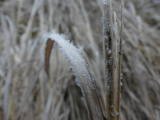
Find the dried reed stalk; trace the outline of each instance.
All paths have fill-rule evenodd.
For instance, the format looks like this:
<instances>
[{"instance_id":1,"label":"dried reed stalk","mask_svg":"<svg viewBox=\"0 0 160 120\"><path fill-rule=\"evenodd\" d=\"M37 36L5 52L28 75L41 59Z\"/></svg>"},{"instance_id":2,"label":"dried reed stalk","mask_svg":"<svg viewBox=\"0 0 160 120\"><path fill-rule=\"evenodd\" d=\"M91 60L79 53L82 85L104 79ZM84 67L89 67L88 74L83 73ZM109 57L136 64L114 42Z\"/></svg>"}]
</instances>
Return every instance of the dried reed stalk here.
<instances>
[{"instance_id":1,"label":"dried reed stalk","mask_svg":"<svg viewBox=\"0 0 160 120\"><path fill-rule=\"evenodd\" d=\"M104 56L105 68L106 84L106 109L107 119L112 120L116 119L115 118L114 111L115 113L115 94L114 96L115 90L114 77L113 60L114 59L113 56L113 30L112 26L113 28L112 15L112 4L110 0L108 1L108 5L107 3L105 4L103 13L104 17L104 24L103 22L104 28L103 27L104 31L104 43L103 47L104 45L103 51L104 49Z\"/></svg>"},{"instance_id":2,"label":"dried reed stalk","mask_svg":"<svg viewBox=\"0 0 160 120\"><path fill-rule=\"evenodd\" d=\"M118 47L117 44L119 40L118 33L118 28L116 20L116 14L114 11L114 20L112 20L113 18L112 5L111 0L107 1L109 2L104 2L103 17L103 32L104 40L103 44L105 68L106 86L106 109L107 119L112 120L119 120L119 116L120 96L120 84L119 75L121 75L121 64L121 57L122 56L118 55ZM122 37L120 39L120 50L121 51L122 47ZM122 32L122 29L121 27L121 31ZM119 53L120 54L122 52L120 52ZM123 34L121 33L121 35Z\"/></svg>"},{"instance_id":3,"label":"dried reed stalk","mask_svg":"<svg viewBox=\"0 0 160 120\"><path fill-rule=\"evenodd\" d=\"M117 99L116 97L117 101L116 110L119 114L117 116L117 120L121 119L120 118L120 98L121 84L121 68L122 54L122 41L123 27L123 9L124 5L123 0L121 0L121 24L120 39L119 49L118 64L118 79L117 94Z\"/></svg>"}]
</instances>

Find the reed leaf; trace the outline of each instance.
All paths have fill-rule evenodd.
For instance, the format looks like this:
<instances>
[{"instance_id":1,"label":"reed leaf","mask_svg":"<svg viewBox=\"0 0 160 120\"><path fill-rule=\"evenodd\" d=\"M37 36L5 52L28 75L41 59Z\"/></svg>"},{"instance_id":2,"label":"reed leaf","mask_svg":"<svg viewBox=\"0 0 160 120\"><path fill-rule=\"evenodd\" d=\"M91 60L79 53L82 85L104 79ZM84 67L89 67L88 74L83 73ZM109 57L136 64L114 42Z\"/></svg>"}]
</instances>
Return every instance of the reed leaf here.
<instances>
[{"instance_id":1,"label":"reed leaf","mask_svg":"<svg viewBox=\"0 0 160 120\"><path fill-rule=\"evenodd\" d=\"M76 80L75 80L77 84L81 89L83 96L84 97L86 106L88 110L89 115L91 120L102 120L106 119L104 118L101 106L98 95L96 89L95 81L93 79L90 74L87 64L81 54L76 47L72 43L65 39L63 35L55 34L57 33L53 33L49 35L47 39L46 49L45 58L45 68L48 75L49 64L49 60L51 48L52 47L54 42L56 42L58 45L60 49L70 63L75 76L76 76Z\"/></svg>"}]
</instances>

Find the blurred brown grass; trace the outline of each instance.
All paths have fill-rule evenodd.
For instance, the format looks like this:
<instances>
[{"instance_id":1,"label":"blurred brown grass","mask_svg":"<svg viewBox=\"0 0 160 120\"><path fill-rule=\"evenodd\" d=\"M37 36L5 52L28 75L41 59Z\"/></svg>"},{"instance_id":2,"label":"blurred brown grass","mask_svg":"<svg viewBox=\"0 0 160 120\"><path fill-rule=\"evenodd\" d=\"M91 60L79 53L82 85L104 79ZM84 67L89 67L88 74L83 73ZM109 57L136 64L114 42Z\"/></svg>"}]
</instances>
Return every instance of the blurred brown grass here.
<instances>
[{"instance_id":1,"label":"blurred brown grass","mask_svg":"<svg viewBox=\"0 0 160 120\"><path fill-rule=\"evenodd\" d=\"M88 63L92 75L96 81L101 100L102 107L104 106L105 96L104 86L105 76L104 78L102 59L103 59L102 50L102 14L100 8L101 2L97 3L96 1L88 0L21 0L1 0L0 3L0 57L0 119L9 119L13 120L17 119L26 120L37 120L42 119L44 115L48 114L48 120L88 120L88 113L81 99L82 95L80 90L75 83L75 77L72 72L68 63L55 45L53 53L52 51L50 66L50 78L48 79L44 71L44 51L45 47L43 35L54 30L60 33L63 33L74 42L79 49ZM123 75L122 79L121 104L121 120L160 120L160 23L160 2L157 0L130 0L125 1L124 14L123 48L122 71ZM117 13L117 18L120 19L120 1L113 1L113 8Z\"/></svg>"}]
</instances>

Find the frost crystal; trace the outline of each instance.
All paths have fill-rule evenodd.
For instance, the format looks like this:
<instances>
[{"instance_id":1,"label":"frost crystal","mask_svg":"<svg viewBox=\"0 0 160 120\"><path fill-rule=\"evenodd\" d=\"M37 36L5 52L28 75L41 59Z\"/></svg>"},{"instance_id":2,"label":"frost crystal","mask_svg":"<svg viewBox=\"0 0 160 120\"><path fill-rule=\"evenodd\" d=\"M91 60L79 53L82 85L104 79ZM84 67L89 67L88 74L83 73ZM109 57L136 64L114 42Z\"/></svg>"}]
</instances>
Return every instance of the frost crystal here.
<instances>
[{"instance_id":1,"label":"frost crystal","mask_svg":"<svg viewBox=\"0 0 160 120\"><path fill-rule=\"evenodd\" d=\"M111 54L112 51L110 50L109 49L108 54Z\"/></svg>"},{"instance_id":2,"label":"frost crystal","mask_svg":"<svg viewBox=\"0 0 160 120\"><path fill-rule=\"evenodd\" d=\"M121 74L121 81L123 77L123 74Z\"/></svg>"},{"instance_id":3,"label":"frost crystal","mask_svg":"<svg viewBox=\"0 0 160 120\"><path fill-rule=\"evenodd\" d=\"M108 0L103 0L103 4L106 5L108 4Z\"/></svg>"},{"instance_id":4,"label":"frost crystal","mask_svg":"<svg viewBox=\"0 0 160 120\"><path fill-rule=\"evenodd\" d=\"M122 86L123 84L121 81L120 85Z\"/></svg>"}]
</instances>

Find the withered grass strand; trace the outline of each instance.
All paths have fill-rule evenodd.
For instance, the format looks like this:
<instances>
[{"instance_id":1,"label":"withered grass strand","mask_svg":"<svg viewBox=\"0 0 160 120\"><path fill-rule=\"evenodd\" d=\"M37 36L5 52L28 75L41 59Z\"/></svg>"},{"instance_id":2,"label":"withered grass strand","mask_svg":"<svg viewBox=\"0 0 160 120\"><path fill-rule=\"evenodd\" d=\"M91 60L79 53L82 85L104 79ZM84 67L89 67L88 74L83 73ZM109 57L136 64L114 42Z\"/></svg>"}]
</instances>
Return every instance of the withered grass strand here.
<instances>
[{"instance_id":1,"label":"withered grass strand","mask_svg":"<svg viewBox=\"0 0 160 120\"><path fill-rule=\"evenodd\" d=\"M81 100L82 95L80 90L74 82L75 79L68 63L63 54L58 50L56 44L53 50L49 66L50 72L50 78L46 77L44 66L44 40L41 36L54 29L59 33L66 34L75 44L79 49L83 51L82 54L89 66L91 74L95 79L97 88L105 115L106 115L105 108L105 89L104 64L101 63L103 59L101 49L102 51L102 41L103 37L101 33L102 27L101 21L102 17L101 12L101 8L103 11L103 1L107 4L107 0L97 0L99 2L87 0L34 0L0 0L0 17L1 21L0 28L0 119L8 119L15 120L18 115L18 119L37 120L41 120L44 114L47 116L48 120L76 120L88 120L87 110ZM120 120L128 120L128 118L132 118L134 120L159 120L160 112L159 106L160 104L160 59L160 39L159 25L160 17L160 8L158 2L147 2L144 0L126 0L125 3L128 6L123 9L123 46L122 64L123 82L121 93L121 103ZM113 5L113 9L117 14L117 21L119 25L121 25L120 14L121 1L116 0L112 0ZM48 99L53 85L55 87L51 104ZM92 52L98 54L96 58L92 56ZM95 45L97 45L99 51L94 51ZM10 64L12 67L12 75L10 75ZM88 36L94 38L92 42ZM118 55L119 53L119 42L118 44ZM5 22L1 23L3 18ZM7 57L10 53L10 59ZM50 105L50 111L47 106ZM120 26L118 34L120 34ZM87 28L89 24L90 29ZM87 21L86 16L88 17L88 21ZM86 13L83 12L84 9ZM46 111L49 113L44 113Z\"/></svg>"},{"instance_id":2,"label":"withered grass strand","mask_svg":"<svg viewBox=\"0 0 160 120\"><path fill-rule=\"evenodd\" d=\"M7 72L8 70L7 76L5 81L4 90L5 88L4 93L4 99L3 103L4 115L4 120L7 120L9 117L9 110L10 104L7 104L11 102L12 102L10 98L11 97L10 93L11 87L10 87L11 85L13 73L12 60L10 49L11 49L11 40L10 42L11 36L7 34L9 33L7 32L11 32L9 28L10 26L11 28L11 24L13 23L11 23L9 18L7 17L9 16L1 15L1 20L2 28L4 43L5 55L7 66ZM9 26L8 28L7 24L8 22Z\"/></svg>"},{"instance_id":3,"label":"withered grass strand","mask_svg":"<svg viewBox=\"0 0 160 120\"><path fill-rule=\"evenodd\" d=\"M48 76L49 76L49 61L52 47L54 43L54 41L50 39L48 39L46 43L46 47L47 45L45 52L45 70Z\"/></svg>"},{"instance_id":4,"label":"withered grass strand","mask_svg":"<svg viewBox=\"0 0 160 120\"><path fill-rule=\"evenodd\" d=\"M118 104L120 104L117 102L119 102L117 98L118 94L119 96L120 91L118 89L118 84L119 86L118 81L118 63L119 51L118 53L119 45L118 47L119 41L119 36L118 31L119 33L118 29L117 20L116 14L114 11L114 28L113 26L114 32L114 39L113 40L114 44L113 49L114 49L113 54L114 52L113 56L114 60L113 63L114 61L113 65L114 63L114 69L113 67L114 73L114 80L115 90L114 88L115 92L114 94L115 96L115 100L114 103L115 101L115 105L116 109ZM119 114L117 110L115 110L115 116L117 117Z\"/></svg>"},{"instance_id":5,"label":"withered grass strand","mask_svg":"<svg viewBox=\"0 0 160 120\"><path fill-rule=\"evenodd\" d=\"M120 118L120 96L121 92L120 94L121 90L121 70L122 56L122 41L123 37L122 39L123 31L123 10L124 4L123 0L121 0L121 23L120 38L119 50L118 63L118 82L117 97L117 101L116 110L118 114L117 116L117 120L121 119Z\"/></svg>"},{"instance_id":6,"label":"withered grass strand","mask_svg":"<svg viewBox=\"0 0 160 120\"><path fill-rule=\"evenodd\" d=\"M73 71L76 77L76 81L77 85L81 88L82 93L85 99L86 104L89 115L91 120L104 120L104 118L101 106L99 99L99 97L97 93L96 86L94 81L90 74L89 70L85 61L76 47L74 47L73 43L68 42L70 41L65 40L64 36L60 35L56 33L51 33L48 37L46 46L46 50L45 57L47 61L45 61L45 67L48 73L49 58L51 49L51 48L54 42L56 42L58 45L60 49L70 63ZM51 41L55 41L53 42L51 43ZM50 42L51 44L49 44Z\"/></svg>"},{"instance_id":7,"label":"withered grass strand","mask_svg":"<svg viewBox=\"0 0 160 120\"><path fill-rule=\"evenodd\" d=\"M119 111L120 99L119 97L120 93L120 82L118 79L120 72L121 67L120 66L121 62L119 54L118 50L122 48L121 45L122 43L118 41L122 39L123 38L119 37L117 21L116 14L115 12L112 12L112 4L111 0L107 1L109 2L104 2L104 6L102 11L103 15L103 35L104 39L103 46L104 47L103 50L105 66L106 87L106 110L107 118L110 120L119 120L119 115L120 115ZM121 30L122 32L122 27ZM122 10L121 12L123 12ZM123 6L122 7L123 9ZM121 14L122 16L122 13Z\"/></svg>"},{"instance_id":8,"label":"withered grass strand","mask_svg":"<svg viewBox=\"0 0 160 120\"><path fill-rule=\"evenodd\" d=\"M113 29L112 10L112 4L111 0L109 0L107 4L104 4L104 8L103 12L104 16L104 28L103 26L104 34L104 52L105 72L106 80L105 85L106 83L106 109L107 119L111 120L115 120L116 117L115 112L115 94L115 81L114 76L115 78L114 63L115 59L113 55L115 54L114 48L112 47L115 47L115 44L113 40Z\"/></svg>"}]
</instances>

